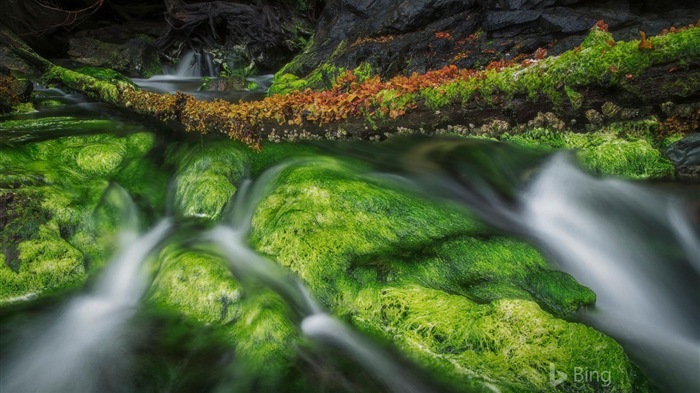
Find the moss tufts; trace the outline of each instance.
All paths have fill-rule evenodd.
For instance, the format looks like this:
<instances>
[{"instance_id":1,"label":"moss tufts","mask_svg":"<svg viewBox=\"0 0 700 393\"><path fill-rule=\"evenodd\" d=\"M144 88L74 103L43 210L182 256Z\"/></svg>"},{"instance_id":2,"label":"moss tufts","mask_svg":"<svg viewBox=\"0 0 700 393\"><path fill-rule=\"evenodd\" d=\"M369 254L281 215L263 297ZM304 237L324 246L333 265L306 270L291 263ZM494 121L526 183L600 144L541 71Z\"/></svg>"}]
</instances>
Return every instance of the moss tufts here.
<instances>
[{"instance_id":1,"label":"moss tufts","mask_svg":"<svg viewBox=\"0 0 700 393\"><path fill-rule=\"evenodd\" d=\"M3 283L0 293L0 304L23 300L26 300L28 296L57 290L82 284L85 277L83 254L65 241L61 236L58 225L48 223L40 226L37 235L30 240L25 240L18 244L19 259L18 270L13 270L6 263L0 264L0 279Z\"/></svg>"},{"instance_id":2,"label":"moss tufts","mask_svg":"<svg viewBox=\"0 0 700 393\"><path fill-rule=\"evenodd\" d=\"M81 170L85 173L92 176L109 177L117 172L124 158L127 149L122 145L116 144L93 144L84 147L78 153L76 159L76 163Z\"/></svg>"},{"instance_id":3,"label":"moss tufts","mask_svg":"<svg viewBox=\"0 0 700 393\"><path fill-rule=\"evenodd\" d=\"M198 144L184 144L171 146L166 154L166 161L176 167L176 174L175 201L177 214L186 217L199 217L212 221L218 220L221 216L224 207L236 192L235 184L241 180L249 165L248 153L243 146L232 141L224 140Z\"/></svg>"},{"instance_id":4,"label":"moss tufts","mask_svg":"<svg viewBox=\"0 0 700 393\"><path fill-rule=\"evenodd\" d=\"M416 249L444 236L475 232L480 226L466 212L455 206L437 206L425 200L383 186L382 182L362 174L364 167L328 158L318 158L284 171L276 183L276 189L260 203L253 220L252 240L257 249L268 255L274 255L278 261L302 277L319 297L329 302L333 299L335 286L344 279L350 267L370 263L377 256L409 249Z\"/></svg>"},{"instance_id":5,"label":"moss tufts","mask_svg":"<svg viewBox=\"0 0 700 393\"><path fill-rule=\"evenodd\" d=\"M495 385L504 391L611 391L634 391L638 388L636 378L637 370L630 362L619 344L599 332L579 324L566 322L555 318L540 309L536 303L524 300L499 300L483 306L463 297L414 285L407 286L363 289L358 298L358 307L352 317L354 322L364 328L392 338L409 356L427 365L459 386L475 380L482 384L482 389ZM609 371L611 384L607 386L595 383L579 386L570 381L556 387L550 385L549 374L550 364L560 371L573 375L575 367Z\"/></svg>"}]
</instances>

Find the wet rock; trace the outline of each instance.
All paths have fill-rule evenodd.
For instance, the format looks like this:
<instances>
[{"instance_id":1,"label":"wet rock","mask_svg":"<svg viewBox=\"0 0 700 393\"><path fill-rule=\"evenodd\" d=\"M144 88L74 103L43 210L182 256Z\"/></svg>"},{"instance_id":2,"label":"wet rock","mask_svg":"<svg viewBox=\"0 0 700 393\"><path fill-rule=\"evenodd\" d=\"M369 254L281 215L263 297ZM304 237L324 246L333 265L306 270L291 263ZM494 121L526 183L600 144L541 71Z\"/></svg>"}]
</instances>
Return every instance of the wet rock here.
<instances>
[{"instance_id":1,"label":"wet rock","mask_svg":"<svg viewBox=\"0 0 700 393\"><path fill-rule=\"evenodd\" d=\"M30 102L33 89L33 84L28 80L17 79L10 75L10 71L7 67L3 67L0 70L0 113L12 112L17 105L24 103Z\"/></svg>"},{"instance_id":2,"label":"wet rock","mask_svg":"<svg viewBox=\"0 0 700 393\"><path fill-rule=\"evenodd\" d=\"M353 2L330 0L320 18L314 38L304 52L285 67L280 75L291 74L304 79L324 65L352 69L368 63L375 73L385 77L437 69L452 63L464 68L479 67L498 59L532 54L537 48L548 47L550 54L556 55L581 43L589 30L598 20L605 20L616 39L636 39L641 29L649 34L658 34L662 28L677 24L695 23L700 5L674 1L674 6L657 6L648 1L627 0L618 2L591 0L504 0L441 1L423 0L408 3L388 0Z\"/></svg>"},{"instance_id":3,"label":"wet rock","mask_svg":"<svg viewBox=\"0 0 700 393\"><path fill-rule=\"evenodd\" d=\"M157 49L152 40L142 37L136 37L122 44L117 44L98 40L94 38L85 36L70 38L68 54L73 61L87 66L111 68L132 77L147 77L161 72L161 66Z\"/></svg>"},{"instance_id":4,"label":"wet rock","mask_svg":"<svg viewBox=\"0 0 700 393\"><path fill-rule=\"evenodd\" d=\"M665 152L665 154L675 166L678 177L684 180L700 181L700 133L693 133L678 141L669 146Z\"/></svg>"}]
</instances>

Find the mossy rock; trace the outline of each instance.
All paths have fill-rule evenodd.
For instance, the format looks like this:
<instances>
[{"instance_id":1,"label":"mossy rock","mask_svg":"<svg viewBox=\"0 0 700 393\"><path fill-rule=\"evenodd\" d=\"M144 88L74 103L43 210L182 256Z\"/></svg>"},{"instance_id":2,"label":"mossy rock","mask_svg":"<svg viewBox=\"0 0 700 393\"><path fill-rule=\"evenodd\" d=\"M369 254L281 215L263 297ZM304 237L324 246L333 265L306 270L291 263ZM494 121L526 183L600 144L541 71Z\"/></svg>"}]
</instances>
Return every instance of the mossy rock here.
<instances>
[{"instance_id":1,"label":"mossy rock","mask_svg":"<svg viewBox=\"0 0 700 393\"><path fill-rule=\"evenodd\" d=\"M114 178L128 178L127 189L136 184L157 184L157 177L152 172L131 170L133 163L142 164L147 153L154 145L153 135L145 133L137 133L124 136L102 134L60 137L42 141L24 143L12 148L0 148L0 196L3 200L3 227L1 239L3 244L3 278L9 292L0 294L0 299L20 299L28 293L46 293L82 284L89 274L105 262L108 251L113 249L113 242L106 241L119 230L116 226L123 209L101 209L104 196ZM66 126L58 117L40 123L54 129ZM26 127L33 121L17 121L11 126ZM67 119L68 124L82 125L77 119ZM94 221L96 212L101 214L99 224ZM93 122L87 121L86 127L96 126ZM155 195L164 195L161 188ZM106 227L112 235L102 232ZM111 227L105 223L114 223Z\"/></svg>"},{"instance_id":2,"label":"mossy rock","mask_svg":"<svg viewBox=\"0 0 700 393\"><path fill-rule=\"evenodd\" d=\"M271 191L258 206L253 219L250 241L255 248L294 272L308 284L314 295L336 314L348 319L364 331L393 342L410 357L431 370L438 379L460 390L487 391L494 386L502 391L598 391L645 391L646 382L615 341L592 329L556 318L569 315L580 307L595 303L595 294L564 273L552 269L537 252L525 243L497 236L459 207L443 202L439 203L412 195L405 190L370 175L364 165L336 159L319 157L300 161L282 170ZM564 383L556 388L549 383L549 363L562 372L573 373L575 367L611 371L612 385L588 385L583 388Z\"/></svg>"},{"instance_id":3,"label":"mossy rock","mask_svg":"<svg viewBox=\"0 0 700 393\"><path fill-rule=\"evenodd\" d=\"M118 144L91 144L81 149L76 158L76 162L79 168L85 173L89 175L100 176L104 177L114 175L119 168L124 158L126 151L125 147Z\"/></svg>"},{"instance_id":4,"label":"mossy rock","mask_svg":"<svg viewBox=\"0 0 700 393\"><path fill-rule=\"evenodd\" d=\"M330 303L352 267L371 263L379 256L404 253L419 249L438 239L459 234L477 233L482 227L466 211L454 205L437 206L429 201L386 186L382 180L371 178L364 167L330 158L314 158L293 166L283 171L275 183L276 188L259 205L253 219L251 240L257 250L273 257L296 273L309 284L313 292L323 300Z\"/></svg>"},{"instance_id":5,"label":"mossy rock","mask_svg":"<svg viewBox=\"0 0 700 393\"><path fill-rule=\"evenodd\" d=\"M394 287L366 288L359 293L352 319L358 326L389 338L411 357L430 368L460 389L480 380L481 390L490 391L489 387L496 386L499 391L515 392L526 391L637 392L650 390L645 381L619 344L603 334L583 325L558 319L541 310L537 304L528 300L504 299L487 304L478 304L464 297L414 285ZM572 378L577 367L609 373L606 379L578 385ZM569 375L569 380L557 385L551 384L550 367Z\"/></svg>"},{"instance_id":6,"label":"mossy rock","mask_svg":"<svg viewBox=\"0 0 700 393\"><path fill-rule=\"evenodd\" d=\"M248 153L243 146L238 143L228 140L221 140L197 144L183 144L171 146L166 154L166 162L176 167L176 174L175 201L177 214L183 217L199 217L209 221L215 221L220 218L225 206L235 193L237 189L235 184L239 182L248 169L249 163Z\"/></svg>"},{"instance_id":7,"label":"mossy rock","mask_svg":"<svg viewBox=\"0 0 700 393\"><path fill-rule=\"evenodd\" d=\"M150 303L157 308L202 324L215 326L218 332L233 349L237 360L234 372L241 378L234 384L245 391L262 386L276 391L295 363L294 347L299 341L298 331L288 317L289 311L285 303L278 295L263 289L244 289L235 279L228 268L225 260L205 250L185 250L174 243L162 250L159 257L159 269L148 296Z\"/></svg>"},{"instance_id":8,"label":"mossy rock","mask_svg":"<svg viewBox=\"0 0 700 393\"><path fill-rule=\"evenodd\" d=\"M58 226L50 223L40 225L36 235L30 239L23 241L16 246L19 251L17 269L13 269L9 266L5 254L0 254L3 263L0 266L0 279L3 283L0 293L0 304L26 300L39 294L76 286L82 284L85 278L85 267L82 253L62 238Z\"/></svg>"},{"instance_id":9,"label":"mossy rock","mask_svg":"<svg viewBox=\"0 0 700 393\"><path fill-rule=\"evenodd\" d=\"M532 129L518 135L503 135L502 139L521 145L535 148L556 149L577 149L577 157L584 167L598 174L638 179L671 178L675 172L672 163L663 155L652 131L658 126L658 121L641 120L631 122L615 123L597 132L585 133L563 132L540 128Z\"/></svg>"}]
</instances>

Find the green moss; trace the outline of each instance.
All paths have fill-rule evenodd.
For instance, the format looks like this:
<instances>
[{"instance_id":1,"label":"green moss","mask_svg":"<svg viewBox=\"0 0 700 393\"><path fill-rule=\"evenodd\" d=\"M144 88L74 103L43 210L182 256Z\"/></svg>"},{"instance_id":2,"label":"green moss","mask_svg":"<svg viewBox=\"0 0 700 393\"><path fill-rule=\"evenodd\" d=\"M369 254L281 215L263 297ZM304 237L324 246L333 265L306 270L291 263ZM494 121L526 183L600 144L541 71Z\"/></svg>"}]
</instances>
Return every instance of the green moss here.
<instances>
[{"instance_id":1,"label":"green moss","mask_svg":"<svg viewBox=\"0 0 700 393\"><path fill-rule=\"evenodd\" d=\"M645 72L650 66L674 62L681 64L689 64L700 59L700 28L695 27L678 33L649 38L655 48L650 51L642 51L638 49L639 41L621 42L613 42L611 34L593 28L580 47L557 56L539 60L536 64L526 67L519 64L500 70L486 70L481 77L450 82L441 86L421 89L419 95L426 106L433 110L457 103L466 104L471 102L474 92L478 91L486 104L494 104L496 96L508 100L517 95L535 99L541 95L547 97L557 108L568 99L575 109L582 105L582 96L577 90L593 85L629 88L626 75L638 76ZM692 80L665 87L669 94L683 96L692 92Z\"/></svg>"},{"instance_id":2,"label":"green moss","mask_svg":"<svg viewBox=\"0 0 700 393\"><path fill-rule=\"evenodd\" d=\"M248 168L248 152L241 144L228 140L206 142L201 144L188 144L172 145L166 154L166 161L176 168L176 178L175 201L177 214L186 217L201 217L207 220L214 221L219 219L224 207L236 191L235 183L239 182Z\"/></svg>"},{"instance_id":3,"label":"green moss","mask_svg":"<svg viewBox=\"0 0 700 393\"><path fill-rule=\"evenodd\" d=\"M137 85L129 78L114 70L108 68L98 67L82 67L75 70L75 71L88 76L92 77L101 81L105 81L111 83L122 82L137 88Z\"/></svg>"},{"instance_id":4,"label":"green moss","mask_svg":"<svg viewBox=\"0 0 700 393\"><path fill-rule=\"evenodd\" d=\"M521 145L537 148L572 149L578 150L577 157L584 166L595 173L638 179L663 178L672 177L674 173L673 164L660 152L661 142L656 141L656 132L658 128L658 122L655 118L639 121L614 123L598 132L584 134L569 132L561 132L540 128L532 129L518 135L503 135L502 139Z\"/></svg>"},{"instance_id":5,"label":"green moss","mask_svg":"<svg viewBox=\"0 0 700 393\"><path fill-rule=\"evenodd\" d=\"M542 311L536 303L524 300L500 300L482 306L463 297L414 285L363 289L359 295L352 319L357 325L390 338L411 357L439 373L458 387L468 385L470 380L481 382L481 390L494 385L501 391L584 391L588 392L617 391L646 391L644 382L638 380L638 370L632 365L619 344L591 328L557 319ZM570 380L556 387L552 386L549 379L550 363L559 371L573 375L575 367L610 372L610 386L594 382L581 386Z\"/></svg>"},{"instance_id":6,"label":"green moss","mask_svg":"<svg viewBox=\"0 0 700 393\"><path fill-rule=\"evenodd\" d=\"M387 282L414 282L430 288L440 289L450 293L463 295L479 303L487 303L501 299L522 299L535 301L548 311L557 316L565 317L586 305L592 305L595 301L595 294L590 290L580 285L569 275L551 269L545 260L531 247L524 243L505 238L475 238L464 237L449 240L424 250L424 258L413 258L392 265L392 269L388 275Z\"/></svg>"},{"instance_id":7,"label":"green moss","mask_svg":"<svg viewBox=\"0 0 700 393\"><path fill-rule=\"evenodd\" d=\"M273 82L268 91L268 95L275 95L279 94L283 95L296 90L304 90L308 86L308 82L304 79L302 79L292 74L281 74L277 73L273 78Z\"/></svg>"},{"instance_id":8,"label":"green moss","mask_svg":"<svg viewBox=\"0 0 700 393\"><path fill-rule=\"evenodd\" d=\"M238 377L236 384L244 392L255 386L264 390L274 389L289 372L295 356L293 346L298 339L298 332L287 317L288 311L284 302L276 295L266 290L255 291L245 290L235 281L224 260L205 251L185 250L176 245L169 245L159 255L160 267L149 294L150 302L158 308L184 316L199 323L216 326L225 339L235 350L236 363L235 372Z\"/></svg>"},{"instance_id":9,"label":"green moss","mask_svg":"<svg viewBox=\"0 0 700 393\"><path fill-rule=\"evenodd\" d=\"M81 284L85 277L84 263L82 253L62 239L58 226L52 223L47 223L40 226L37 234L30 240L25 240L18 244L19 258L18 270L13 270L5 263L0 264L0 280L3 284L0 290L0 304L24 300L30 295L49 292ZM6 257L3 255L3 263Z\"/></svg>"},{"instance_id":10,"label":"green moss","mask_svg":"<svg viewBox=\"0 0 700 393\"><path fill-rule=\"evenodd\" d=\"M422 247L440 238L461 233L472 233L481 227L464 211L452 205L436 206L425 200L392 189L382 182L362 174L363 167L327 158L317 158L284 171L276 183L276 189L261 202L254 217L252 239L257 249L266 254L275 256L278 261L298 274L310 285L315 294L328 303L332 303L338 287L352 267L370 263L378 256Z\"/></svg>"},{"instance_id":11,"label":"green moss","mask_svg":"<svg viewBox=\"0 0 700 393\"><path fill-rule=\"evenodd\" d=\"M303 90L309 88L315 90L323 90L332 88L336 82L338 78L346 73L347 69L335 66L330 63L324 63L303 78L301 78L291 73L286 72L284 68L273 77L273 83L268 91L268 95L282 94L286 94L292 91ZM363 63L351 71L358 82L364 82L376 74L369 63Z\"/></svg>"},{"instance_id":12,"label":"green moss","mask_svg":"<svg viewBox=\"0 0 700 393\"><path fill-rule=\"evenodd\" d=\"M37 100L36 105L40 108L48 109L51 108L57 108L65 106L67 104L59 100L53 99L39 99L41 100Z\"/></svg>"},{"instance_id":13,"label":"green moss","mask_svg":"<svg viewBox=\"0 0 700 393\"><path fill-rule=\"evenodd\" d=\"M674 165L647 141L642 139L634 141L616 140L605 141L598 146L579 152L578 156L585 166L595 172L607 175L621 176L636 179L640 179L672 177L674 173Z\"/></svg>"},{"instance_id":14,"label":"green moss","mask_svg":"<svg viewBox=\"0 0 700 393\"><path fill-rule=\"evenodd\" d=\"M119 89L131 85L127 82L118 80L114 81L103 81L88 75L79 72L73 71L58 66L54 66L42 75L42 82L47 85L52 85L60 83L71 89L77 90L85 94L89 97L95 99L108 103L119 105Z\"/></svg>"}]
</instances>

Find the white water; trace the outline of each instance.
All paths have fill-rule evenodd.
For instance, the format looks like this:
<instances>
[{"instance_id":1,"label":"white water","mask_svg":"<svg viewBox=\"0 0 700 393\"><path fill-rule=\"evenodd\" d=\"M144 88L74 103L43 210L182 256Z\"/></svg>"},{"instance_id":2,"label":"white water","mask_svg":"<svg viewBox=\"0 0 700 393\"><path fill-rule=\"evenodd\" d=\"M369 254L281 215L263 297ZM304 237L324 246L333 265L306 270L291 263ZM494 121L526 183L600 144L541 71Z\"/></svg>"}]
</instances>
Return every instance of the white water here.
<instances>
[{"instance_id":1,"label":"white water","mask_svg":"<svg viewBox=\"0 0 700 393\"><path fill-rule=\"evenodd\" d=\"M193 51L188 51L183 53L176 66L175 69L165 69L167 75L173 76L177 78L200 78L206 76L215 76L216 74L211 55L203 51L201 53Z\"/></svg>"},{"instance_id":2,"label":"white water","mask_svg":"<svg viewBox=\"0 0 700 393\"><path fill-rule=\"evenodd\" d=\"M685 216L680 201L665 195L658 194L629 182L613 179L597 179L575 168L565 157L560 155L552 159L522 197L523 210L521 224L527 227L531 236L558 261L562 269L597 293L596 308L583 317L590 323L626 344L632 344L628 348L642 364L653 365L649 369L664 370L657 378L678 391L700 391L700 333L698 329L698 273L700 240Z\"/></svg>"},{"instance_id":3,"label":"white water","mask_svg":"<svg viewBox=\"0 0 700 393\"><path fill-rule=\"evenodd\" d=\"M306 317L301 324L302 332L307 336L320 342L324 342L338 347L381 382L391 391L397 393L413 393L428 392L433 391L412 375L403 367L399 365L386 353L369 340L328 314L319 313Z\"/></svg>"},{"instance_id":4,"label":"white water","mask_svg":"<svg viewBox=\"0 0 700 393\"><path fill-rule=\"evenodd\" d=\"M128 391L123 374L127 370L129 344L125 331L148 284L140 270L147 257L169 232L172 225L167 218L142 237L137 237L135 233L123 233L121 249L109 263L92 292L74 297L51 319L34 327L37 332L18 343L13 352L18 355L9 358L9 363L0 383L0 392L64 392L97 393L107 391Z\"/></svg>"}]
</instances>

